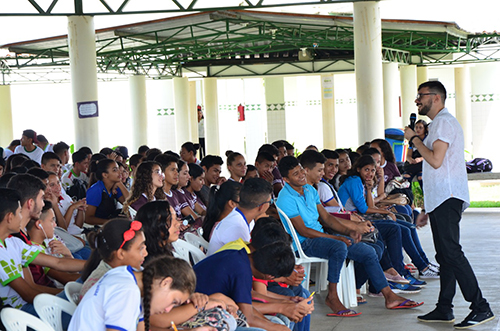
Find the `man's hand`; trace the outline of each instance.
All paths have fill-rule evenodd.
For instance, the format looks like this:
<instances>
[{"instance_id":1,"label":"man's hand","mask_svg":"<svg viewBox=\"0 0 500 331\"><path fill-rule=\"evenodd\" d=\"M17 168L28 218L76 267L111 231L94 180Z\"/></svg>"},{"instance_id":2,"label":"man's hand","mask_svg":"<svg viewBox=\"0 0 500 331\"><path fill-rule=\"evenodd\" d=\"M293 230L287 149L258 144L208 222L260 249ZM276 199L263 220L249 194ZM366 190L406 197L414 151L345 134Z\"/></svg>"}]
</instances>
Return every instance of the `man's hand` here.
<instances>
[{"instance_id":1,"label":"man's hand","mask_svg":"<svg viewBox=\"0 0 500 331\"><path fill-rule=\"evenodd\" d=\"M308 297L310 298L306 298L299 303L299 305L303 305L307 310L308 308L309 314L313 312L311 311L314 311L314 304L313 297Z\"/></svg>"},{"instance_id":2,"label":"man's hand","mask_svg":"<svg viewBox=\"0 0 500 331\"><path fill-rule=\"evenodd\" d=\"M410 140L413 136L417 135L416 132L407 126L406 126L404 130L404 138L408 140Z\"/></svg>"},{"instance_id":3,"label":"man's hand","mask_svg":"<svg viewBox=\"0 0 500 331\"><path fill-rule=\"evenodd\" d=\"M259 176L267 181L271 183L273 182L274 178L273 174L269 171L265 171L263 172L259 172Z\"/></svg>"},{"instance_id":4,"label":"man's hand","mask_svg":"<svg viewBox=\"0 0 500 331\"><path fill-rule=\"evenodd\" d=\"M222 176L220 177L219 177L216 183L216 185L220 186L221 185L228 180L224 177Z\"/></svg>"},{"instance_id":5,"label":"man's hand","mask_svg":"<svg viewBox=\"0 0 500 331\"><path fill-rule=\"evenodd\" d=\"M347 246L351 246L352 244L351 240L348 239L348 238L341 236L331 236L330 238L340 241L344 242Z\"/></svg>"},{"instance_id":6,"label":"man's hand","mask_svg":"<svg viewBox=\"0 0 500 331\"><path fill-rule=\"evenodd\" d=\"M52 254L60 254L68 258L73 258L73 257L70 251L61 241L57 240L51 240L49 243L49 247L51 251Z\"/></svg>"},{"instance_id":7,"label":"man's hand","mask_svg":"<svg viewBox=\"0 0 500 331\"><path fill-rule=\"evenodd\" d=\"M303 304L299 304L291 303L289 304L285 304L283 305L282 314L286 316L295 322L299 322L302 321L303 317L304 317L309 314L309 307L306 308Z\"/></svg>"},{"instance_id":8,"label":"man's hand","mask_svg":"<svg viewBox=\"0 0 500 331\"><path fill-rule=\"evenodd\" d=\"M294 270L290 276L286 277L284 283L291 286L297 286L301 284L305 276L304 269L301 265L296 265L294 269Z\"/></svg>"},{"instance_id":9,"label":"man's hand","mask_svg":"<svg viewBox=\"0 0 500 331\"><path fill-rule=\"evenodd\" d=\"M428 216L424 211L417 216L416 223L417 228L420 228L426 226L428 222Z\"/></svg>"}]
</instances>

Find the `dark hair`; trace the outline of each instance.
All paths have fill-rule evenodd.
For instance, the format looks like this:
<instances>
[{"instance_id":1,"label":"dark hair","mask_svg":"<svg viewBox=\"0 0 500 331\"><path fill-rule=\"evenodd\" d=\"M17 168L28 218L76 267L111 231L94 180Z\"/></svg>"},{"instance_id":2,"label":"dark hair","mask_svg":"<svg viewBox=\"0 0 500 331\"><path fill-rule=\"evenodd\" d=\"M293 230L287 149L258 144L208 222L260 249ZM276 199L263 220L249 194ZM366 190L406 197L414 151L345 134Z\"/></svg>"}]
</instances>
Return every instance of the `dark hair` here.
<instances>
[{"instance_id":1,"label":"dark hair","mask_svg":"<svg viewBox=\"0 0 500 331\"><path fill-rule=\"evenodd\" d=\"M111 154L112 152L113 154L113 150L112 149L108 147L105 147L101 149L99 153L107 156Z\"/></svg>"},{"instance_id":2,"label":"dark hair","mask_svg":"<svg viewBox=\"0 0 500 331\"><path fill-rule=\"evenodd\" d=\"M255 249L259 249L264 246L272 243L282 241L291 245L292 241L291 236L287 233L283 227L282 222L272 217L264 217L257 220L251 234L251 244Z\"/></svg>"},{"instance_id":3,"label":"dark hair","mask_svg":"<svg viewBox=\"0 0 500 331\"><path fill-rule=\"evenodd\" d=\"M196 178L200 177L205 171L201 166L195 163L189 163L188 165L189 169L189 173L191 177Z\"/></svg>"},{"instance_id":4,"label":"dark hair","mask_svg":"<svg viewBox=\"0 0 500 331\"><path fill-rule=\"evenodd\" d=\"M80 151L85 153L85 155L93 154L91 149L89 147L85 146L81 147L78 151Z\"/></svg>"},{"instance_id":5,"label":"dark hair","mask_svg":"<svg viewBox=\"0 0 500 331\"><path fill-rule=\"evenodd\" d=\"M43 181L44 180L48 178L49 178L49 173L46 171L40 168L30 168L27 173L35 176Z\"/></svg>"},{"instance_id":6,"label":"dark hair","mask_svg":"<svg viewBox=\"0 0 500 331\"><path fill-rule=\"evenodd\" d=\"M10 172L18 174L26 174L28 170L29 169L24 166L19 166L12 168L10 171Z\"/></svg>"},{"instance_id":7,"label":"dark hair","mask_svg":"<svg viewBox=\"0 0 500 331\"><path fill-rule=\"evenodd\" d=\"M378 149L371 147L373 148L369 148L365 150L362 154L363 155L369 155L371 156L375 154L380 154L380 151Z\"/></svg>"},{"instance_id":8,"label":"dark hair","mask_svg":"<svg viewBox=\"0 0 500 331\"><path fill-rule=\"evenodd\" d=\"M299 163L298 159L292 156L285 156L279 163L278 168L282 177L284 178L286 177L288 178L289 171L299 165Z\"/></svg>"},{"instance_id":9,"label":"dark hair","mask_svg":"<svg viewBox=\"0 0 500 331\"><path fill-rule=\"evenodd\" d=\"M0 166L4 167L5 169L6 161L3 157L3 148L0 147Z\"/></svg>"},{"instance_id":10,"label":"dark hair","mask_svg":"<svg viewBox=\"0 0 500 331\"><path fill-rule=\"evenodd\" d=\"M444 104L446 99L447 95L446 89L442 83L438 81L428 81L419 85L418 90L427 87L431 92L439 94Z\"/></svg>"},{"instance_id":11,"label":"dark hair","mask_svg":"<svg viewBox=\"0 0 500 331\"><path fill-rule=\"evenodd\" d=\"M298 158L300 163L304 168L313 169L316 165L318 163L323 164L325 163L327 159L323 154L316 151L316 150L311 149L309 150L305 150Z\"/></svg>"},{"instance_id":12,"label":"dark hair","mask_svg":"<svg viewBox=\"0 0 500 331\"><path fill-rule=\"evenodd\" d=\"M80 163L87 159L87 154L83 151L80 150L72 154L72 161L75 165L75 163Z\"/></svg>"},{"instance_id":13,"label":"dark hair","mask_svg":"<svg viewBox=\"0 0 500 331\"><path fill-rule=\"evenodd\" d=\"M155 157L163 153L162 152L160 149L156 148L150 148L152 149L148 149L145 154L146 158L146 160L151 160L151 161L155 159Z\"/></svg>"},{"instance_id":14,"label":"dark hair","mask_svg":"<svg viewBox=\"0 0 500 331\"><path fill-rule=\"evenodd\" d=\"M9 170L22 165L25 161L30 160L30 158L24 154L12 154L7 160L7 165L6 167L8 172Z\"/></svg>"},{"instance_id":15,"label":"dark hair","mask_svg":"<svg viewBox=\"0 0 500 331\"><path fill-rule=\"evenodd\" d=\"M356 152L350 151L348 155L351 161L351 164L355 163L356 160L361 156L360 154Z\"/></svg>"},{"instance_id":16,"label":"dark hair","mask_svg":"<svg viewBox=\"0 0 500 331\"><path fill-rule=\"evenodd\" d=\"M361 178L361 176L358 170L359 169L369 165L377 166L375 161L371 155L361 155L356 161L352 167L347 172L346 176L341 177L341 181L340 179L341 185L345 180L347 178L353 176L357 176Z\"/></svg>"},{"instance_id":17,"label":"dark hair","mask_svg":"<svg viewBox=\"0 0 500 331\"><path fill-rule=\"evenodd\" d=\"M225 154L227 158L227 165L231 165L235 160L237 157L244 156L241 153L235 152L228 150Z\"/></svg>"},{"instance_id":18,"label":"dark hair","mask_svg":"<svg viewBox=\"0 0 500 331\"><path fill-rule=\"evenodd\" d=\"M10 179L7 185L8 188L14 189L18 191L21 197L21 205L24 205L27 200L33 199L35 200L40 192L46 190L46 185L38 178L30 174L18 174Z\"/></svg>"},{"instance_id":19,"label":"dark hair","mask_svg":"<svg viewBox=\"0 0 500 331\"><path fill-rule=\"evenodd\" d=\"M272 142L272 145L279 149L279 148L284 147L285 147L285 145L284 141L280 140L279 140Z\"/></svg>"},{"instance_id":20,"label":"dark hair","mask_svg":"<svg viewBox=\"0 0 500 331\"><path fill-rule=\"evenodd\" d=\"M415 123L415 125L418 124L422 124L424 127L424 132L426 136L428 133L428 124L425 120L421 119L419 120Z\"/></svg>"},{"instance_id":21,"label":"dark hair","mask_svg":"<svg viewBox=\"0 0 500 331\"><path fill-rule=\"evenodd\" d=\"M37 143L38 142L37 137L37 135L35 131L30 129L26 129L28 130L24 130L22 134L23 135L30 139L32 139L33 143Z\"/></svg>"},{"instance_id":22,"label":"dark hair","mask_svg":"<svg viewBox=\"0 0 500 331\"><path fill-rule=\"evenodd\" d=\"M370 142L365 142L365 143L359 146L356 150L356 152L360 154L361 155L363 154L365 150L369 148Z\"/></svg>"},{"instance_id":23,"label":"dark hair","mask_svg":"<svg viewBox=\"0 0 500 331\"><path fill-rule=\"evenodd\" d=\"M195 144L191 142L186 142L180 147L186 149L187 152L193 152L193 155L196 155L196 151L200 148L200 145L199 144Z\"/></svg>"},{"instance_id":24,"label":"dark hair","mask_svg":"<svg viewBox=\"0 0 500 331\"><path fill-rule=\"evenodd\" d=\"M390 144L387 140L383 139L375 139L371 141L371 144L376 144L380 147L382 154L386 161L391 163L395 163L395 157L394 153Z\"/></svg>"},{"instance_id":25,"label":"dark hair","mask_svg":"<svg viewBox=\"0 0 500 331\"><path fill-rule=\"evenodd\" d=\"M128 198L123 207L123 211L128 211L128 207L135 202L144 194L145 194L149 202L155 199L160 200L166 199L166 196L164 192L162 187L156 189L153 195L151 195L151 190L153 187L152 177L153 175L153 169L155 165L161 167L160 163L153 161L145 161L140 164L137 168L136 175L132 185L130 194Z\"/></svg>"},{"instance_id":26,"label":"dark hair","mask_svg":"<svg viewBox=\"0 0 500 331\"><path fill-rule=\"evenodd\" d=\"M42 215L48 211L49 210L53 208L53 207L52 203L48 200L44 200L44 206L42 207L41 214ZM29 232L31 231L33 227L39 219L31 218L29 222L28 222L26 226L26 230ZM41 215L40 218L42 217Z\"/></svg>"},{"instance_id":27,"label":"dark hair","mask_svg":"<svg viewBox=\"0 0 500 331\"><path fill-rule=\"evenodd\" d=\"M340 156L342 154L347 154L348 156L349 152L347 149L339 148L337 149L335 149L335 153L336 151L339 155Z\"/></svg>"},{"instance_id":28,"label":"dark hair","mask_svg":"<svg viewBox=\"0 0 500 331\"><path fill-rule=\"evenodd\" d=\"M135 154L131 156L129 160L129 165L132 166L136 166L141 163L141 161L143 158L143 156L139 154Z\"/></svg>"},{"instance_id":29,"label":"dark hair","mask_svg":"<svg viewBox=\"0 0 500 331\"><path fill-rule=\"evenodd\" d=\"M38 136L37 134L37 139L39 143L48 143L48 141L46 137L44 135L40 134Z\"/></svg>"},{"instance_id":30,"label":"dark hair","mask_svg":"<svg viewBox=\"0 0 500 331\"><path fill-rule=\"evenodd\" d=\"M42 155L41 162L41 163L45 165L49 161L54 159L59 161L60 163L61 161L61 160L59 156L56 153L52 152L46 152Z\"/></svg>"},{"instance_id":31,"label":"dark hair","mask_svg":"<svg viewBox=\"0 0 500 331\"><path fill-rule=\"evenodd\" d=\"M209 196L209 202L205 219L203 225L203 236L208 242L209 240L212 229L216 222L220 221L220 216L224 209L227 202L231 200L237 203L240 201L239 196L243 185L237 182L228 180L222 184L218 189L217 186L212 186L210 190Z\"/></svg>"},{"instance_id":32,"label":"dark hair","mask_svg":"<svg viewBox=\"0 0 500 331\"><path fill-rule=\"evenodd\" d=\"M245 181L241 189L240 194L239 205L243 208L248 209L252 209L257 207L261 204L265 202L269 199L269 196L273 194L273 188L271 184L263 178L250 178Z\"/></svg>"},{"instance_id":33,"label":"dark hair","mask_svg":"<svg viewBox=\"0 0 500 331\"><path fill-rule=\"evenodd\" d=\"M8 147L19 146L21 144L19 139L16 139L12 140Z\"/></svg>"},{"instance_id":34,"label":"dark hair","mask_svg":"<svg viewBox=\"0 0 500 331\"><path fill-rule=\"evenodd\" d=\"M36 168L40 168L40 164L39 163L35 161L30 159L23 162L21 166L26 168L27 169Z\"/></svg>"},{"instance_id":35,"label":"dark hair","mask_svg":"<svg viewBox=\"0 0 500 331\"><path fill-rule=\"evenodd\" d=\"M0 188L0 222L2 222L6 216L10 213L16 214L18 208L21 200L21 197L18 191L13 189L7 188Z\"/></svg>"},{"instance_id":36,"label":"dark hair","mask_svg":"<svg viewBox=\"0 0 500 331\"><path fill-rule=\"evenodd\" d=\"M172 163L177 163L178 160L179 159L174 156L165 154L160 154L155 157L154 161L160 164L161 166L162 171L166 171L164 170Z\"/></svg>"},{"instance_id":37,"label":"dark hair","mask_svg":"<svg viewBox=\"0 0 500 331\"><path fill-rule=\"evenodd\" d=\"M106 158L97 162L97 165L95 173L97 179L102 181L103 179L103 173L107 173L108 172L108 168L113 164L116 164L116 161L109 159Z\"/></svg>"},{"instance_id":38,"label":"dark hair","mask_svg":"<svg viewBox=\"0 0 500 331\"><path fill-rule=\"evenodd\" d=\"M138 152L136 153L140 154L145 153L149 150L149 147L146 145L142 145L138 148Z\"/></svg>"},{"instance_id":39,"label":"dark hair","mask_svg":"<svg viewBox=\"0 0 500 331\"><path fill-rule=\"evenodd\" d=\"M108 221L99 229L87 233L87 240L92 250L91 255L87 261L81 275L82 280L85 282L90 275L97 267L101 260L108 263L113 259L113 253L117 251L124 241L124 233L131 229L131 221L124 218L116 218ZM135 240L137 233L144 231L141 229L136 231L136 235L133 240L129 240L124 243L122 248L127 251Z\"/></svg>"},{"instance_id":40,"label":"dark hair","mask_svg":"<svg viewBox=\"0 0 500 331\"><path fill-rule=\"evenodd\" d=\"M295 257L290 245L291 244L280 241L281 242L276 242L266 245L255 251L252 254L254 266L257 270L263 274L272 276L275 278L284 277L288 277L293 271L295 263Z\"/></svg>"},{"instance_id":41,"label":"dark hair","mask_svg":"<svg viewBox=\"0 0 500 331\"><path fill-rule=\"evenodd\" d=\"M220 156L212 155L206 155L201 161L200 166L204 167L208 170L209 169L214 165L223 165L224 163L221 157Z\"/></svg>"},{"instance_id":42,"label":"dark hair","mask_svg":"<svg viewBox=\"0 0 500 331\"><path fill-rule=\"evenodd\" d=\"M247 173L251 171L257 171L257 168L253 165L249 164L248 166L247 164Z\"/></svg>"},{"instance_id":43,"label":"dark hair","mask_svg":"<svg viewBox=\"0 0 500 331\"><path fill-rule=\"evenodd\" d=\"M143 296L144 320L145 330L150 330L150 324L151 302L153 296L152 287L154 280L162 280L168 277L172 278L173 282L169 285L171 290L177 290L190 295L195 291L196 285L196 276L189 263L181 259L165 256L148 261L144 266L143 275Z\"/></svg>"},{"instance_id":44,"label":"dark hair","mask_svg":"<svg viewBox=\"0 0 500 331\"><path fill-rule=\"evenodd\" d=\"M327 159L337 159L339 158L339 154L333 150L325 149L321 151L321 155L322 153L326 158Z\"/></svg>"},{"instance_id":45,"label":"dark hair","mask_svg":"<svg viewBox=\"0 0 500 331\"><path fill-rule=\"evenodd\" d=\"M261 163L265 161L267 161L274 162L275 160L274 156L271 154L267 152L259 152L256 157L255 162L256 163Z\"/></svg>"},{"instance_id":46,"label":"dark hair","mask_svg":"<svg viewBox=\"0 0 500 331\"><path fill-rule=\"evenodd\" d=\"M286 141L284 141L284 143L286 150L294 150L294 146L288 142Z\"/></svg>"},{"instance_id":47,"label":"dark hair","mask_svg":"<svg viewBox=\"0 0 500 331\"><path fill-rule=\"evenodd\" d=\"M17 175L16 173L10 172L9 172L0 177L0 188L7 188L7 185L11 178Z\"/></svg>"},{"instance_id":48,"label":"dark hair","mask_svg":"<svg viewBox=\"0 0 500 331\"><path fill-rule=\"evenodd\" d=\"M61 142L56 143L53 147L53 152L58 155L61 155L64 151L69 150L70 146L65 143L61 141Z\"/></svg>"},{"instance_id":49,"label":"dark hair","mask_svg":"<svg viewBox=\"0 0 500 331\"><path fill-rule=\"evenodd\" d=\"M91 162L94 161L100 161L108 158L103 154L99 153L98 153L91 155Z\"/></svg>"},{"instance_id":50,"label":"dark hair","mask_svg":"<svg viewBox=\"0 0 500 331\"><path fill-rule=\"evenodd\" d=\"M168 245L169 230L172 220L172 215L170 212L170 203L166 200L161 201L152 201L145 204L139 209L135 218L143 224L143 230L146 240L146 244L148 252L148 256L146 257L146 261L157 256L168 255L172 255L172 249L169 243Z\"/></svg>"},{"instance_id":51,"label":"dark hair","mask_svg":"<svg viewBox=\"0 0 500 331\"><path fill-rule=\"evenodd\" d=\"M258 151L259 153L262 152L266 152L272 155L273 156L279 156L279 152L278 148L271 144L265 144L261 146Z\"/></svg>"}]
</instances>

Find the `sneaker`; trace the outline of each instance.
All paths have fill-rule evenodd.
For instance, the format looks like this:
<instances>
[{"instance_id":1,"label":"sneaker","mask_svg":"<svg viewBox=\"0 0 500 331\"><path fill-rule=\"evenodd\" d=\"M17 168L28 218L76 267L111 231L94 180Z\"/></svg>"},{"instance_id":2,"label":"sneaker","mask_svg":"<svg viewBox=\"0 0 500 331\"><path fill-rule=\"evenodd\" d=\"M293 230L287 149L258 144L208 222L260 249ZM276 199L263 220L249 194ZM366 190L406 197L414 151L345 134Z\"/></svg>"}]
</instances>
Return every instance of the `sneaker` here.
<instances>
[{"instance_id":1,"label":"sneaker","mask_svg":"<svg viewBox=\"0 0 500 331\"><path fill-rule=\"evenodd\" d=\"M493 320L495 317L492 311L491 310L487 312L471 312L461 323L453 325L457 329L468 329L487 322Z\"/></svg>"},{"instance_id":2,"label":"sneaker","mask_svg":"<svg viewBox=\"0 0 500 331\"><path fill-rule=\"evenodd\" d=\"M420 293L421 289L418 287L407 284L400 284L392 282L389 282L389 286L390 286L394 293L409 294L413 294Z\"/></svg>"},{"instance_id":3,"label":"sneaker","mask_svg":"<svg viewBox=\"0 0 500 331\"><path fill-rule=\"evenodd\" d=\"M384 274L386 278L387 281L389 281L401 284L408 284L411 282L405 278L398 274L399 275L392 275L388 273L384 272Z\"/></svg>"},{"instance_id":4,"label":"sneaker","mask_svg":"<svg viewBox=\"0 0 500 331\"><path fill-rule=\"evenodd\" d=\"M456 320L452 312L446 313L442 313L438 311L436 309L424 315L418 316L417 317L418 320L422 322L435 323L452 323Z\"/></svg>"},{"instance_id":5,"label":"sneaker","mask_svg":"<svg viewBox=\"0 0 500 331\"><path fill-rule=\"evenodd\" d=\"M439 274L440 270L440 266L436 264L431 262L432 263L429 263L428 267L433 271L434 271Z\"/></svg>"},{"instance_id":6,"label":"sneaker","mask_svg":"<svg viewBox=\"0 0 500 331\"><path fill-rule=\"evenodd\" d=\"M419 280L414 277L410 274L404 276L409 282L410 285L419 287L423 287L427 285L427 284L425 281Z\"/></svg>"},{"instance_id":7,"label":"sneaker","mask_svg":"<svg viewBox=\"0 0 500 331\"><path fill-rule=\"evenodd\" d=\"M420 278L427 279L425 278L429 279L432 278L436 279L440 277L439 274L440 273L433 270L430 267L426 269L428 270L418 272L420 273Z\"/></svg>"}]
</instances>

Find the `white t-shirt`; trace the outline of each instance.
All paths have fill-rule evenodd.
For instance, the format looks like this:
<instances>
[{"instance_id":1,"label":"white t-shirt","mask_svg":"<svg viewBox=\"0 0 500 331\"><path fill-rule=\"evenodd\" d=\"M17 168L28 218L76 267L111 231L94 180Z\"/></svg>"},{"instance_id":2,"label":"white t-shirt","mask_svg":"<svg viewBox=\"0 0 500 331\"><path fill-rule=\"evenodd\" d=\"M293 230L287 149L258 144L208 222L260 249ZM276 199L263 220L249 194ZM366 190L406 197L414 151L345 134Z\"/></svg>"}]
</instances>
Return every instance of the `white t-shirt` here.
<instances>
[{"instance_id":1,"label":"white t-shirt","mask_svg":"<svg viewBox=\"0 0 500 331\"><path fill-rule=\"evenodd\" d=\"M133 271L130 266L121 266L108 271L98 282L93 285L82 299L73 315L69 326L68 331L104 331L109 328L126 331L135 331L139 322L143 320L142 303L140 291Z\"/></svg>"},{"instance_id":2,"label":"white t-shirt","mask_svg":"<svg viewBox=\"0 0 500 331\"><path fill-rule=\"evenodd\" d=\"M228 243L236 240L240 238L246 242L250 242L250 234L254 225L254 219L249 224L242 212L237 208L236 208L219 222L213 231L212 235L209 242L209 246L207 256L209 256L213 254L223 246Z\"/></svg>"},{"instance_id":3,"label":"white t-shirt","mask_svg":"<svg viewBox=\"0 0 500 331\"><path fill-rule=\"evenodd\" d=\"M41 164L41 160L44 153L42 149L37 146L36 145L34 151L29 152L23 147L24 146L18 145L14 151L14 154L23 154L29 157L30 159L35 161Z\"/></svg>"},{"instance_id":4,"label":"white t-shirt","mask_svg":"<svg viewBox=\"0 0 500 331\"><path fill-rule=\"evenodd\" d=\"M324 204L325 204L333 199L334 199L338 202L339 206L325 206L325 209L330 213L338 213L342 209L342 205L339 198L336 195L336 191L334 196L334 189L332 185L330 188L329 184L322 181L320 181L317 185L317 189L320 199L320 201Z\"/></svg>"},{"instance_id":5,"label":"white t-shirt","mask_svg":"<svg viewBox=\"0 0 500 331\"><path fill-rule=\"evenodd\" d=\"M3 152L3 158L6 159L14 153L14 152L7 148L5 148Z\"/></svg>"},{"instance_id":6,"label":"white t-shirt","mask_svg":"<svg viewBox=\"0 0 500 331\"><path fill-rule=\"evenodd\" d=\"M73 181L76 179L80 181L86 186L88 185L89 179L88 177L85 173L81 172L79 176L76 176L72 169L71 170L64 173L61 178L61 184L64 190L66 190L70 188L70 187L74 185Z\"/></svg>"},{"instance_id":7,"label":"white t-shirt","mask_svg":"<svg viewBox=\"0 0 500 331\"><path fill-rule=\"evenodd\" d=\"M73 201L71 197L63 191L62 189L61 194L62 199L58 202L59 209L60 211L64 218L64 216L71 205L72 205ZM72 214L70 221L70 222L67 227L67 231L72 235L80 235L82 231L82 228L81 228L75 224L76 217L79 209L75 209Z\"/></svg>"},{"instance_id":8,"label":"white t-shirt","mask_svg":"<svg viewBox=\"0 0 500 331\"><path fill-rule=\"evenodd\" d=\"M424 142L425 146L432 150L434 141L439 140L449 144L442 164L438 169L434 169L424 158L423 165L424 201L426 213L431 212L448 199L453 197L464 201L463 211L470 205L469 200L468 182L465 164L464 149L464 138L462 129L456 118L448 112L447 108L443 108L428 126L429 133Z\"/></svg>"},{"instance_id":9,"label":"white t-shirt","mask_svg":"<svg viewBox=\"0 0 500 331\"><path fill-rule=\"evenodd\" d=\"M15 290L8 285L12 281L20 277L24 278L22 267L27 267L36 257L40 252L38 246L29 246L21 240L15 237L10 237L5 239L5 243L0 242L0 279L1 283L0 292L0 296L3 301L4 305L9 305L15 308L20 308L27 303Z\"/></svg>"}]
</instances>

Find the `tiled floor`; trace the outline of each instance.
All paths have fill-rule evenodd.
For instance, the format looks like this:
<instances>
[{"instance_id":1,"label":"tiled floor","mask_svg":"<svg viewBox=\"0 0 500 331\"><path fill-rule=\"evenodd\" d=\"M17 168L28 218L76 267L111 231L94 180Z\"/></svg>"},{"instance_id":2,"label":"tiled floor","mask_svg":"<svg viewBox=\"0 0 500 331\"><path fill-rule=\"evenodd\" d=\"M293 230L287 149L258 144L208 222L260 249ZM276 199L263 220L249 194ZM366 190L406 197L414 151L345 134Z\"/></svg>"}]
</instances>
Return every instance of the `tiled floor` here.
<instances>
[{"instance_id":1,"label":"tiled floor","mask_svg":"<svg viewBox=\"0 0 500 331\"><path fill-rule=\"evenodd\" d=\"M354 309L363 313L360 317L348 318L326 317L326 313L330 312L324 302L326 291L316 295L315 304L311 326L312 331L355 331L368 330L372 331L393 330L417 331L436 330L454 330L452 324L430 323L422 323L417 321L416 316L426 313L433 309L436 302L439 290L439 280L430 279L426 287L418 294L408 295L408 298L418 301L425 301L424 305L415 309L394 311L385 309L383 298L371 298L366 296L368 303ZM461 242L465 252L476 273L482 292L489 302L495 314L500 315L500 209L470 209L465 212L461 225ZM455 308L454 312L458 323L469 313L468 305L457 287L457 294L454 301ZM429 226L419 230L421 242L429 258L433 259L434 254L431 231ZM476 327L471 330L484 331L500 331L500 318L493 321Z\"/></svg>"}]
</instances>

